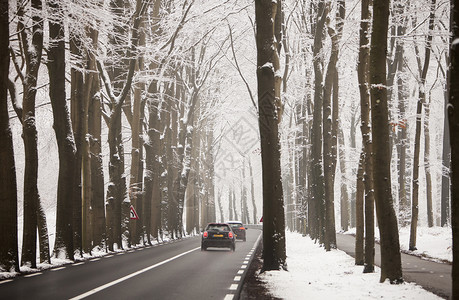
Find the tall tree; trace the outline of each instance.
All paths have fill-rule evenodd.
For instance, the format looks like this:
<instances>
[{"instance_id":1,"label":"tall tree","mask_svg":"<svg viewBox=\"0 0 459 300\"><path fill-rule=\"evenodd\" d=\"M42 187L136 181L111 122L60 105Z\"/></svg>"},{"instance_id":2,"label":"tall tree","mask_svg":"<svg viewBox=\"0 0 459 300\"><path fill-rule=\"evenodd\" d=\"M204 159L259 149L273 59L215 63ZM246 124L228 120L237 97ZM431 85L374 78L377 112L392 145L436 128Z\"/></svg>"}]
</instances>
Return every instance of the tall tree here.
<instances>
[{"instance_id":1,"label":"tall tree","mask_svg":"<svg viewBox=\"0 0 459 300\"><path fill-rule=\"evenodd\" d=\"M373 161L372 163L373 149L371 139L370 103L368 69L369 65L369 51L368 46L370 42L368 36L370 17L369 4L368 0L361 1L361 14L359 50L358 71L358 76L360 95L361 121L362 143L363 143L362 152L363 173L364 191L365 229L364 272L374 272L374 202Z\"/></svg>"},{"instance_id":2,"label":"tall tree","mask_svg":"<svg viewBox=\"0 0 459 300\"><path fill-rule=\"evenodd\" d=\"M109 170L110 182L107 192L107 205L106 209L107 213L107 242L110 250L114 250L114 244L122 248L122 205L125 196L124 153L124 148L121 133L121 114L124 102L130 91L136 64L135 54L139 40L139 34L138 30L140 26L142 17L148 8L149 0L137 0L135 10L132 18L133 22L131 30L131 42L128 48L126 57L129 59L128 72L126 76L126 80L119 92L115 95L114 85L112 86L110 78L105 69L100 61L97 62L98 68L111 102L111 108L109 120L109 128L108 137L110 153L110 159ZM114 3L115 10L119 13L119 7Z\"/></svg>"},{"instance_id":3,"label":"tall tree","mask_svg":"<svg viewBox=\"0 0 459 300\"><path fill-rule=\"evenodd\" d=\"M251 199L253 208L252 213L253 211L253 224L257 224L257 209L255 200L254 181L253 175L253 171L250 158L248 159L249 169L250 180L251 184L250 183L251 190L250 188L251 194Z\"/></svg>"},{"instance_id":4,"label":"tall tree","mask_svg":"<svg viewBox=\"0 0 459 300\"><path fill-rule=\"evenodd\" d=\"M40 198L37 184L38 176L38 161L37 134L35 114L36 110L36 100L38 77L38 72L40 67L43 45L43 31L42 4L42 0L32 0L29 7L25 7L29 3L18 3L18 32L19 42L22 48L19 53L23 55L24 64L20 64L16 59L16 53L11 51L12 57L16 71L22 82L23 90L23 94L22 109L16 111L22 124L25 153L24 192L24 221L22 255L21 264L36 268L36 255L37 227L39 231L40 249L49 253L49 244L47 244L46 219L40 202ZM33 24L31 28L27 27L25 22L26 8L30 8ZM24 74L22 68L25 64L25 72Z\"/></svg>"},{"instance_id":5,"label":"tall tree","mask_svg":"<svg viewBox=\"0 0 459 300\"><path fill-rule=\"evenodd\" d=\"M281 1L255 0L257 59L257 80L260 134L261 139L263 198L263 270L276 270L286 267L285 234L285 224L284 209L280 162L280 148L278 128L282 112L280 90L281 77L275 75L279 67L279 50L276 40L280 41L282 39L275 39L275 27L282 25L275 23L277 14L281 13Z\"/></svg>"},{"instance_id":6,"label":"tall tree","mask_svg":"<svg viewBox=\"0 0 459 300\"><path fill-rule=\"evenodd\" d=\"M49 30L50 44L48 52L48 56L49 60L47 64L48 68L50 82L49 93L53 111L54 121L53 127L55 131L58 146L59 158L59 169L57 199L56 226L56 237L54 251L55 257L62 257L73 259L75 247L74 232L74 224L68 221L73 220L74 196L74 189L76 182L76 176L80 176L80 174L75 174L75 169L79 170L79 166L76 166L76 148L74 140L69 110L66 99L65 80L65 37L63 19L58 17L49 21ZM60 2L51 0L48 4L52 16L62 16L61 11ZM81 235L77 234L76 239L81 239ZM79 199L78 204L82 203ZM79 219L81 223L81 215ZM77 244L81 245L81 241Z\"/></svg>"},{"instance_id":7,"label":"tall tree","mask_svg":"<svg viewBox=\"0 0 459 300\"><path fill-rule=\"evenodd\" d=\"M338 122L337 118L338 114L338 76L337 65L339 54L339 44L344 24L345 12L345 1L337 1L336 29L332 27L328 23L328 33L331 39L332 46L329 62L327 69L323 94L323 136L324 176L325 198L325 232L324 245L327 252L332 248L336 248L336 237L334 207L334 188L337 154L337 148Z\"/></svg>"},{"instance_id":8,"label":"tall tree","mask_svg":"<svg viewBox=\"0 0 459 300\"><path fill-rule=\"evenodd\" d=\"M370 61L370 81L372 138L375 151L373 157L373 165L379 166L374 171L374 183L376 211L380 234L381 256L381 274L380 281L383 282L387 279L394 283L398 283L403 282L402 274L400 248L396 214L395 215L391 190L390 155L388 110L388 104L386 80L386 58L387 42L389 7L390 0L374 1L374 7L373 30L371 36Z\"/></svg>"},{"instance_id":9,"label":"tall tree","mask_svg":"<svg viewBox=\"0 0 459 300\"><path fill-rule=\"evenodd\" d=\"M7 101L9 65L10 59L8 47L9 47L9 0L2 0L0 3L0 145L0 164L2 167L0 171L0 209L0 222L2 229L0 233L0 270L8 272L9 271L19 272L17 217L17 186L12 133L9 124L8 108Z\"/></svg>"},{"instance_id":10,"label":"tall tree","mask_svg":"<svg viewBox=\"0 0 459 300\"><path fill-rule=\"evenodd\" d=\"M323 142L322 133L323 94L323 60L322 53L324 34L325 22L327 18L329 8L324 0L320 0L317 6L317 13L315 22L313 52L314 78L314 106L311 139L312 146L311 153L312 159L311 182L312 193L311 208L313 220L310 220L312 227L311 236L323 242L324 232L325 206L324 190L325 186L323 171L323 159L322 146Z\"/></svg>"},{"instance_id":11,"label":"tall tree","mask_svg":"<svg viewBox=\"0 0 459 300\"><path fill-rule=\"evenodd\" d=\"M419 80L419 93L417 101L416 124L416 128L414 146L415 146L414 153L412 187L412 202L411 225L409 247L410 250L416 250L416 242L419 205L419 167L421 142L422 116L422 109L426 101L426 91L425 93L427 72L430 64L431 47L435 22L435 18L436 0L431 0L430 7L429 24L428 28L429 32L427 36L426 41L424 60L422 67L419 56L418 56L418 63L420 79Z\"/></svg>"},{"instance_id":12,"label":"tall tree","mask_svg":"<svg viewBox=\"0 0 459 300\"><path fill-rule=\"evenodd\" d=\"M459 1L455 0L451 0L451 30L452 34L450 48L449 101L447 107L449 126L451 149L451 219L453 242L453 255L452 278L452 299L459 298L459 137L457 133L459 130L459 85L455 84L459 81L459 45L457 41L459 38Z\"/></svg>"}]
</instances>

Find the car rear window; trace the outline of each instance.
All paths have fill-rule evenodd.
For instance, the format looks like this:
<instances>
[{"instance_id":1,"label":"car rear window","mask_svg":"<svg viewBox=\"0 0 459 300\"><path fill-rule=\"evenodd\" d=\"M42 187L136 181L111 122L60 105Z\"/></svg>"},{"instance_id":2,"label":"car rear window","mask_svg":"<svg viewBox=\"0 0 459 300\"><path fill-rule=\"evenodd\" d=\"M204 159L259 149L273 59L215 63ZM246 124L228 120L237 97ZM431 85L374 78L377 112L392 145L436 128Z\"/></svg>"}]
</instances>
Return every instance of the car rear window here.
<instances>
[{"instance_id":1,"label":"car rear window","mask_svg":"<svg viewBox=\"0 0 459 300\"><path fill-rule=\"evenodd\" d=\"M230 223L230 226L233 227L242 227L243 226L242 223Z\"/></svg>"},{"instance_id":2,"label":"car rear window","mask_svg":"<svg viewBox=\"0 0 459 300\"><path fill-rule=\"evenodd\" d=\"M220 224L210 224L209 226L208 224L207 230L224 231L230 231L230 230L229 226Z\"/></svg>"}]
</instances>

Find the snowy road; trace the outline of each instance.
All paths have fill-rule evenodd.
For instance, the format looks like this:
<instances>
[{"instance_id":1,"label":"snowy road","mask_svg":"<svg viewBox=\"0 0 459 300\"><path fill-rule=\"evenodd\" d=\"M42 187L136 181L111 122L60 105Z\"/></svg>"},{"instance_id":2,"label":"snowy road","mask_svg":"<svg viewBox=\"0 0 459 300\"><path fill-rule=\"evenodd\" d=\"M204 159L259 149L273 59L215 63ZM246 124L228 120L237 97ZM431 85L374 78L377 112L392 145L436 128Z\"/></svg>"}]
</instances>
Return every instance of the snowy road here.
<instances>
[{"instance_id":1,"label":"snowy road","mask_svg":"<svg viewBox=\"0 0 459 300\"><path fill-rule=\"evenodd\" d=\"M402 253L402 260L403 276L406 281L410 282L414 282L420 285L424 288L440 296L447 298L451 298L452 284L451 274L452 268L451 264L433 262L422 259L418 257ZM342 250L355 258L355 239L352 235L337 234L337 239L338 249ZM375 264L380 266L380 248L379 244L375 244Z\"/></svg>"},{"instance_id":2,"label":"snowy road","mask_svg":"<svg viewBox=\"0 0 459 300\"><path fill-rule=\"evenodd\" d=\"M134 250L87 261L26 276L22 276L10 281L0 282L0 299L156 299L232 299L240 287L245 270L261 231L250 228L247 232L247 242L237 241L235 253L225 249L208 250L210 251L200 252L200 237L189 238L167 244Z\"/></svg>"}]
</instances>

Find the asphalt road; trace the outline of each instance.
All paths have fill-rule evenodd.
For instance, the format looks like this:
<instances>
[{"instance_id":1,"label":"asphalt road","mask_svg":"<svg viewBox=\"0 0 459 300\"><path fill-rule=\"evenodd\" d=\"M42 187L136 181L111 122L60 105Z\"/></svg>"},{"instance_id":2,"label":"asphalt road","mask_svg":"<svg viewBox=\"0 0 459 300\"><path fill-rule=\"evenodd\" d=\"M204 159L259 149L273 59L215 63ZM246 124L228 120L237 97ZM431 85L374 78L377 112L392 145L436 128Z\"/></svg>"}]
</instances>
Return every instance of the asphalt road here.
<instances>
[{"instance_id":1,"label":"asphalt road","mask_svg":"<svg viewBox=\"0 0 459 300\"><path fill-rule=\"evenodd\" d=\"M426 289L442 297L451 299L452 287L452 279L451 275L452 267L450 264L433 262L415 256L401 253L403 277L407 282L414 282ZM337 243L338 249L342 250L355 258L355 240L354 236L342 234L337 234ZM380 245L375 243L375 264L380 266Z\"/></svg>"},{"instance_id":2,"label":"asphalt road","mask_svg":"<svg viewBox=\"0 0 459 300\"><path fill-rule=\"evenodd\" d=\"M253 254L257 240L261 234L260 230L248 229L246 242L237 241L235 253L225 249L210 248L206 251L200 251L200 237L188 238L165 244L112 254L99 258L89 260L25 276L20 276L10 281L0 281L0 299L162 299L233 299L241 287L246 268Z\"/></svg>"}]
</instances>

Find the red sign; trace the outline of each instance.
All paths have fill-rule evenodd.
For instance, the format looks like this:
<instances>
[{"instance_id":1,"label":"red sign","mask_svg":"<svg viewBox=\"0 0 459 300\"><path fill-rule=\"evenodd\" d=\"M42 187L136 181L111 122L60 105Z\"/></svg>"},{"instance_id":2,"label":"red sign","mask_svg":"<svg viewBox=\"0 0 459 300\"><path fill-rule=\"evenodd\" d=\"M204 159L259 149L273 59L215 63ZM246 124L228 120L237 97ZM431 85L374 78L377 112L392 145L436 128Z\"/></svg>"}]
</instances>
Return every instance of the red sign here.
<instances>
[{"instance_id":1,"label":"red sign","mask_svg":"<svg viewBox=\"0 0 459 300\"><path fill-rule=\"evenodd\" d=\"M133 206L131 204L130 209L130 219L136 220L140 219L139 218Z\"/></svg>"},{"instance_id":2,"label":"red sign","mask_svg":"<svg viewBox=\"0 0 459 300\"><path fill-rule=\"evenodd\" d=\"M260 222L263 222L263 215L260 220Z\"/></svg>"}]
</instances>

